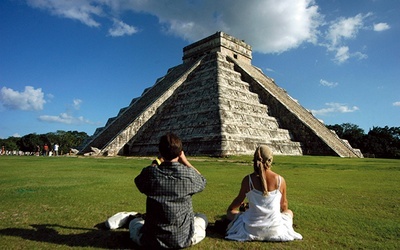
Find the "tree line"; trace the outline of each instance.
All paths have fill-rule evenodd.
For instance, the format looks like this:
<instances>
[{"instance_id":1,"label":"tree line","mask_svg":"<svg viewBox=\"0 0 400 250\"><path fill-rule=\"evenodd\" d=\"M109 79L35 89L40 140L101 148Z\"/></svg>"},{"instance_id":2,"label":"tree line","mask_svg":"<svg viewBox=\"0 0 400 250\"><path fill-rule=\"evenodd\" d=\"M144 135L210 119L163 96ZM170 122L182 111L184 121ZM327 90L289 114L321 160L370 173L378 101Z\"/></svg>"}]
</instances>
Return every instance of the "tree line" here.
<instances>
[{"instance_id":1,"label":"tree line","mask_svg":"<svg viewBox=\"0 0 400 250\"><path fill-rule=\"evenodd\" d=\"M51 151L56 143L59 147L58 152L61 154L65 154L69 153L71 149L77 149L89 136L85 132L71 131L65 131L59 130L56 132L52 132L44 134L39 134L33 133L20 137L10 137L6 139L0 139L0 145L4 146L5 151L10 152L22 152L26 153L31 154L37 153L39 149L39 154L43 153L44 144L45 146L46 144Z\"/></svg>"},{"instance_id":2,"label":"tree line","mask_svg":"<svg viewBox=\"0 0 400 250\"><path fill-rule=\"evenodd\" d=\"M344 124L327 125L328 128L334 131L340 138L348 141L353 148L359 148L365 157L388 158L400 158L400 127L374 127L366 133L357 125L349 123L342 123ZM37 134L33 133L20 137L10 137L6 139L0 139L0 143L7 151L37 152L37 145L42 149L46 143L51 150L56 142L59 146L59 153L64 154L69 153L71 148L78 149L89 136L85 132L71 131L60 131L43 134Z\"/></svg>"},{"instance_id":3,"label":"tree line","mask_svg":"<svg viewBox=\"0 0 400 250\"><path fill-rule=\"evenodd\" d=\"M342 139L346 139L350 143L352 147L360 149L365 157L388 158L393 158L400 159L400 127L374 127L366 133L358 126L354 124L348 123L344 123L342 124L328 125L327 127L332 130Z\"/></svg>"}]
</instances>

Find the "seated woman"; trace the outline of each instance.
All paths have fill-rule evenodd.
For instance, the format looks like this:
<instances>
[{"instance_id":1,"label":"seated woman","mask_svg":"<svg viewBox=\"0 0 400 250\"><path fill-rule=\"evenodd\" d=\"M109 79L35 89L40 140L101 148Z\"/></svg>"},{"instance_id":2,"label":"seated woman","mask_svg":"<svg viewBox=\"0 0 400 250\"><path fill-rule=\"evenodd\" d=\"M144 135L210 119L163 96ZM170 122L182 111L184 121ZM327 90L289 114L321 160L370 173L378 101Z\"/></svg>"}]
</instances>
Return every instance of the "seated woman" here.
<instances>
[{"instance_id":1,"label":"seated woman","mask_svg":"<svg viewBox=\"0 0 400 250\"><path fill-rule=\"evenodd\" d=\"M293 226L293 212L288 209L288 202L286 196L286 183L283 177L273 172L271 169L273 158L272 151L266 146L262 145L257 148L254 155L254 172L244 177L241 184L241 188L238 195L232 202L227 211L227 219L232 220L228 226L225 238L230 240L243 241L289 241L302 239L302 235L294 231ZM249 202L249 207L243 213L238 210L242 205L246 197Z\"/></svg>"}]
</instances>

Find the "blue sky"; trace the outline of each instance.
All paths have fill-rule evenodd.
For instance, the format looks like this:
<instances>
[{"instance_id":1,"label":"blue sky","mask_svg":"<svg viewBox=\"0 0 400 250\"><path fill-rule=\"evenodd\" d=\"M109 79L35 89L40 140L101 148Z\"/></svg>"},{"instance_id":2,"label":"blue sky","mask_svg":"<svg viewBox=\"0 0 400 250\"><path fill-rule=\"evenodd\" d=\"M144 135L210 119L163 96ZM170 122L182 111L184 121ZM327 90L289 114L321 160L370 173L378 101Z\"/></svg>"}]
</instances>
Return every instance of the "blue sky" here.
<instances>
[{"instance_id":1,"label":"blue sky","mask_svg":"<svg viewBox=\"0 0 400 250\"><path fill-rule=\"evenodd\" d=\"M117 1L95 0L2 0L0 5L0 139L32 133L42 134L59 130L70 131L83 131L92 136L96 128L104 126L108 119L117 115L120 109L129 105L132 99L141 95L144 89L151 86L172 67L182 63L182 48L219 30L243 40L254 48L252 64L260 68L304 107L326 124L352 123L357 125L367 133L371 127L400 127L400 1L394 0L267 0L263 1L205 0L177 0L173 1L153 0L125 0Z\"/></svg>"}]
</instances>

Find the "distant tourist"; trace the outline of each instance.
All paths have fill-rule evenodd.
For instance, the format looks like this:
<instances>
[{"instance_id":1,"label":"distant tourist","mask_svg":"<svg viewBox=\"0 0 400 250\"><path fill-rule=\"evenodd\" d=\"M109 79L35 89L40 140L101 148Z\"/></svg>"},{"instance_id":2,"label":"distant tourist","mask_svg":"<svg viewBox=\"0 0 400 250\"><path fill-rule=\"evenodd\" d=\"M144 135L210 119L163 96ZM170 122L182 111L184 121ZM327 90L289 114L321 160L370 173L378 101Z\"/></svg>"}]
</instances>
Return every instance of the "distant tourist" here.
<instances>
[{"instance_id":1,"label":"distant tourist","mask_svg":"<svg viewBox=\"0 0 400 250\"><path fill-rule=\"evenodd\" d=\"M43 155L46 156L48 155L49 149L48 145L46 144L44 144L43 151Z\"/></svg>"},{"instance_id":2,"label":"distant tourist","mask_svg":"<svg viewBox=\"0 0 400 250\"><path fill-rule=\"evenodd\" d=\"M253 164L254 172L244 177L241 184L241 188L238 195L232 202L228 208L227 213L227 219L232 220L228 226L226 233L226 239L238 241L289 241L302 239L302 235L294 231L293 226L293 212L288 209L288 202L286 196L286 184L285 179L271 170L273 158L272 151L266 146L259 146L256 150L254 155ZM243 207L243 203L246 197L249 202L248 207ZM238 210L242 207L243 212Z\"/></svg>"},{"instance_id":3,"label":"distant tourist","mask_svg":"<svg viewBox=\"0 0 400 250\"><path fill-rule=\"evenodd\" d=\"M54 155L57 156L58 156L59 145L56 143L55 142L53 149L54 147Z\"/></svg>"}]
</instances>

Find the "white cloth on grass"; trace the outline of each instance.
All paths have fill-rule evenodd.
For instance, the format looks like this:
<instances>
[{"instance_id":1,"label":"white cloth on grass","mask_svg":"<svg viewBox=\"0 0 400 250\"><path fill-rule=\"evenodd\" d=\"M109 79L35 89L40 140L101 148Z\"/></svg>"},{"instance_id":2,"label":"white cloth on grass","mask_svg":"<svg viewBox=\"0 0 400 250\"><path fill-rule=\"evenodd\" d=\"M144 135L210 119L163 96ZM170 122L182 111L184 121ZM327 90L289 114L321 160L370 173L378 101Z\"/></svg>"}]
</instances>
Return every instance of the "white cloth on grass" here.
<instances>
[{"instance_id":1,"label":"white cloth on grass","mask_svg":"<svg viewBox=\"0 0 400 250\"><path fill-rule=\"evenodd\" d=\"M121 227L125 224L126 224L129 217L131 215L133 216L137 214L137 212L121 212L117 213L106 220L105 225L110 229L116 229Z\"/></svg>"}]
</instances>

